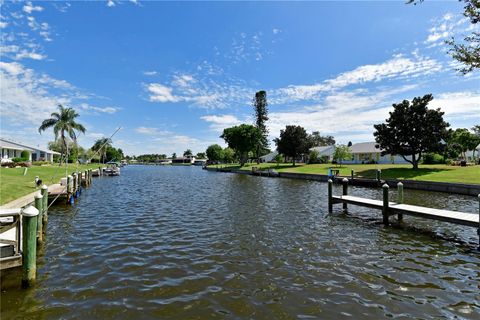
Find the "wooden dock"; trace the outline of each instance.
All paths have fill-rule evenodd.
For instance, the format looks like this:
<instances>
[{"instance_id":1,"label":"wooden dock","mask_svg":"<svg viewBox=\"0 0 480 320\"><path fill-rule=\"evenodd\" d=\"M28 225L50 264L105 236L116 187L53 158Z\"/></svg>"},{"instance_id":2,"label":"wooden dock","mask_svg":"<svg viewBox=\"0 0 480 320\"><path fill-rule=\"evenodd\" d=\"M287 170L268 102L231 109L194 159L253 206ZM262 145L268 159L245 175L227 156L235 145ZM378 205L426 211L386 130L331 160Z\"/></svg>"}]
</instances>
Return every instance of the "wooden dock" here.
<instances>
[{"instance_id":1,"label":"wooden dock","mask_svg":"<svg viewBox=\"0 0 480 320\"><path fill-rule=\"evenodd\" d=\"M477 232L479 236L479 243L478 250L480 250L480 203L479 204L479 214L455 211L403 204L403 184L398 183L398 202L393 202L389 201L389 187L385 183L383 186L383 200L377 200L353 196L348 196L348 179L344 178L342 182L343 186L343 194L339 196L333 196L333 184L332 180L328 180L328 202L329 212L333 212L333 204L343 204L343 210L347 211L347 204L355 205L382 210L383 222L385 225L389 225L389 217L397 215L399 221L403 220L404 215L414 216L426 219L441 221L471 227L477 228ZM480 202L480 195L477 196Z\"/></svg>"}]
</instances>

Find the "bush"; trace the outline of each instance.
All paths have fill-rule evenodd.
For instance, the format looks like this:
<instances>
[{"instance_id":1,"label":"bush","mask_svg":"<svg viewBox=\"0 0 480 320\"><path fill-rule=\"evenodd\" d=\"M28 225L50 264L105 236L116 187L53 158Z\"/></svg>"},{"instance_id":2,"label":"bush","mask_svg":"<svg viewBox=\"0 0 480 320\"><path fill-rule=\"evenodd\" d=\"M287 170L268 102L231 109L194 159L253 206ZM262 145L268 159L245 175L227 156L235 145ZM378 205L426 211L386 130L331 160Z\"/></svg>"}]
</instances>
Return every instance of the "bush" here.
<instances>
[{"instance_id":1,"label":"bush","mask_svg":"<svg viewBox=\"0 0 480 320\"><path fill-rule=\"evenodd\" d=\"M31 165L31 163L29 162L9 162L7 163L2 163L1 166L4 167L14 168L18 166L23 167L30 167Z\"/></svg>"},{"instance_id":2,"label":"bush","mask_svg":"<svg viewBox=\"0 0 480 320\"><path fill-rule=\"evenodd\" d=\"M310 164L320 163L319 152L315 150L314 150L310 152L308 162Z\"/></svg>"},{"instance_id":3,"label":"bush","mask_svg":"<svg viewBox=\"0 0 480 320\"><path fill-rule=\"evenodd\" d=\"M19 163L23 161L25 161L20 157L14 157L16 158L12 158L12 162L15 163Z\"/></svg>"},{"instance_id":4,"label":"bush","mask_svg":"<svg viewBox=\"0 0 480 320\"><path fill-rule=\"evenodd\" d=\"M423 156L423 163L426 164L440 164L444 163L444 159L442 155L434 153L428 153Z\"/></svg>"},{"instance_id":5,"label":"bush","mask_svg":"<svg viewBox=\"0 0 480 320\"><path fill-rule=\"evenodd\" d=\"M21 152L21 157L23 160L24 161L29 161L30 159L30 152L26 150L25 150Z\"/></svg>"}]
</instances>

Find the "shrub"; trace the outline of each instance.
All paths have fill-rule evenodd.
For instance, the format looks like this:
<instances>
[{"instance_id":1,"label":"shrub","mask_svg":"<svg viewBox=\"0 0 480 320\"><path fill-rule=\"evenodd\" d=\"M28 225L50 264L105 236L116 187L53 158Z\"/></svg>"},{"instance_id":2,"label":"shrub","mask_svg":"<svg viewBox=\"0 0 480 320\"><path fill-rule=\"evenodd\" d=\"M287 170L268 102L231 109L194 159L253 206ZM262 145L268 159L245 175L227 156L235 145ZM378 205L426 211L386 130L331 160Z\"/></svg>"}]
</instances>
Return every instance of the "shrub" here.
<instances>
[{"instance_id":1,"label":"shrub","mask_svg":"<svg viewBox=\"0 0 480 320\"><path fill-rule=\"evenodd\" d=\"M25 150L21 152L21 157L23 160L24 161L29 161L30 159L30 152L26 150Z\"/></svg>"},{"instance_id":2,"label":"shrub","mask_svg":"<svg viewBox=\"0 0 480 320\"><path fill-rule=\"evenodd\" d=\"M19 163L23 161L24 160L20 157L14 157L16 158L12 158L12 162L15 163Z\"/></svg>"},{"instance_id":3,"label":"shrub","mask_svg":"<svg viewBox=\"0 0 480 320\"><path fill-rule=\"evenodd\" d=\"M434 153L428 153L423 156L423 163L426 164L440 164L444 163L444 159L442 155Z\"/></svg>"},{"instance_id":4,"label":"shrub","mask_svg":"<svg viewBox=\"0 0 480 320\"><path fill-rule=\"evenodd\" d=\"M310 152L308 162L311 164L319 163L320 162L319 153L318 151L314 150Z\"/></svg>"}]
</instances>

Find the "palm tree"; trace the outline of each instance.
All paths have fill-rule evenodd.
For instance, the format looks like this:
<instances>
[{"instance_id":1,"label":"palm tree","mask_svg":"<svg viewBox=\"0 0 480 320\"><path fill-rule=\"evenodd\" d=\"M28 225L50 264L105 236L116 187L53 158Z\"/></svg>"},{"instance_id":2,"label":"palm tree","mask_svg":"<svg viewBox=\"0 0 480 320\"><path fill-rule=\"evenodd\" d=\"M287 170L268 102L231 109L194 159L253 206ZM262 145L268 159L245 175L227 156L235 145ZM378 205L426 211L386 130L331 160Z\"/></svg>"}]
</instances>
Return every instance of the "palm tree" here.
<instances>
[{"instance_id":1,"label":"palm tree","mask_svg":"<svg viewBox=\"0 0 480 320\"><path fill-rule=\"evenodd\" d=\"M112 140L109 138L104 138L97 139L91 149L99 153L102 152L101 155L101 162L105 162L106 154L106 150L110 147L112 146Z\"/></svg>"},{"instance_id":2,"label":"palm tree","mask_svg":"<svg viewBox=\"0 0 480 320\"><path fill-rule=\"evenodd\" d=\"M38 130L40 134L48 128L53 127L54 132L56 141L60 140L62 147L62 152L67 160L68 158L68 147L67 136L71 138L76 144L77 134L76 130L84 134L86 130L83 125L74 120L80 115L72 108L66 108L59 104L58 106L59 112L54 112L51 114L51 118L44 120Z\"/></svg>"}]
</instances>

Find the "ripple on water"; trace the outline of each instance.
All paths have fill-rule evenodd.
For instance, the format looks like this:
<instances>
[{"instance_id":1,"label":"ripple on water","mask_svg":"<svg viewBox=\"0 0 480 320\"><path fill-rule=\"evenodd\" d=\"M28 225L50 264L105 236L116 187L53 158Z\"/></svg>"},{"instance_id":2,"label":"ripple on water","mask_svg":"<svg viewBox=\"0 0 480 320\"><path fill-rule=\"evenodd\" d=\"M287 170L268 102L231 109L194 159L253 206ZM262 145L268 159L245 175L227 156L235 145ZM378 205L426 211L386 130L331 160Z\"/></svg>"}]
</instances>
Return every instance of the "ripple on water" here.
<instances>
[{"instance_id":1,"label":"ripple on water","mask_svg":"<svg viewBox=\"0 0 480 320\"><path fill-rule=\"evenodd\" d=\"M406 217L406 228L383 228L379 223L380 213L368 209L351 207L348 215L338 212L327 214L326 187L324 183L206 172L196 167L155 167L131 166L125 168L119 178L96 178L93 186L85 191L75 207L55 206L51 208L46 242L39 261L37 286L25 291L4 282L1 300L2 318L84 318L93 319L116 318L188 318L219 319L230 318L280 319L341 318L367 319L392 317L403 318L475 318L480 309L478 290L480 263L478 257L453 242L430 236L450 234L466 243L477 241L475 230ZM411 191L405 193L406 202L422 205L434 203L440 207L475 211L477 204L472 198ZM380 191L354 187L350 193L380 199Z\"/></svg>"}]
</instances>

